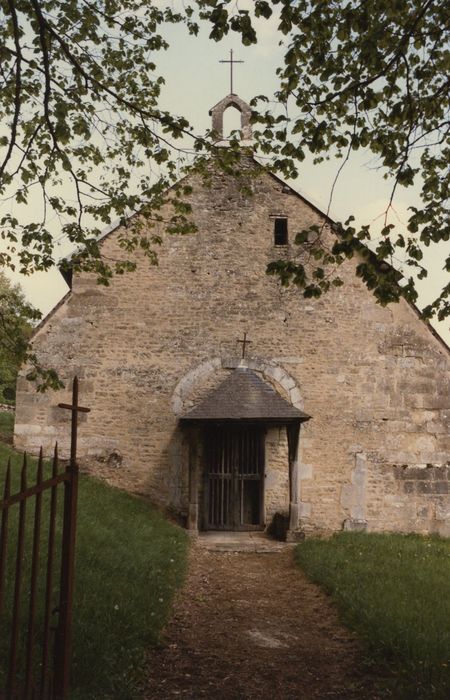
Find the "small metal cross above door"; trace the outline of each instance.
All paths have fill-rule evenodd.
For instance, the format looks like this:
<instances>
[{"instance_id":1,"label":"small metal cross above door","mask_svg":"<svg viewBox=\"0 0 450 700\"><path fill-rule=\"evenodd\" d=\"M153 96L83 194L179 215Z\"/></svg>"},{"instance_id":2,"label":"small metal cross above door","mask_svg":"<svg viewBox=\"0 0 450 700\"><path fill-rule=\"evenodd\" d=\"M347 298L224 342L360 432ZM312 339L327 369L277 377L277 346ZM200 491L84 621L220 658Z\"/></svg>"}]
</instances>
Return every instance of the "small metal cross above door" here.
<instances>
[{"instance_id":1,"label":"small metal cross above door","mask_svg":"<svg viewBox=\"0 0 450 700\"><path fill-rule=\"evenodd\" d=\"M245 355L246 347L249 343L250 345L252 341L248 340L247 339L247 334L248 333L244 332L244 337L242 340L240 339L237 340L238 343L242 343L242 359L245 359Z\"/></svg>"},{"instance_id":2,"label":"small metal cross above door","mask_svg":"<svg viewBox=\"0 0 450 700\"><path fill-rule=\"evenodd\" d=\"M234 94L233 91L233 65L237 63L242 63L245 61L239 60L234 60L233 57L233 51L231 48L230 53L230 59L228 60L221 60L218 62L223 63L229 63L230 65L230 94Z\"/></svg>"}]
</instances>

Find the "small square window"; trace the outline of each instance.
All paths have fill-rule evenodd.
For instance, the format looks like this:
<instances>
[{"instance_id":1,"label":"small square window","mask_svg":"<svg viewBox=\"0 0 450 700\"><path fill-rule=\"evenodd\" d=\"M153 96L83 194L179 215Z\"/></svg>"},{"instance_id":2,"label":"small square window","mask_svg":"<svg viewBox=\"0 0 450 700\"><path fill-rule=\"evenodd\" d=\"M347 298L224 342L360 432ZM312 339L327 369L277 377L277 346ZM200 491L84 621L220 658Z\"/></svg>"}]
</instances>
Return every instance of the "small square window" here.
<instances>
[{"instance_id":1,"label":"small square window","mask_svg":"<svg viewBox=\"0 0 450 700\"><path fill-rule=\"evenodd\" d=\"M283 246L288 245L288 222L287 218L275 218L274 223L274 246Z\"/></svg>"}]
</instances>

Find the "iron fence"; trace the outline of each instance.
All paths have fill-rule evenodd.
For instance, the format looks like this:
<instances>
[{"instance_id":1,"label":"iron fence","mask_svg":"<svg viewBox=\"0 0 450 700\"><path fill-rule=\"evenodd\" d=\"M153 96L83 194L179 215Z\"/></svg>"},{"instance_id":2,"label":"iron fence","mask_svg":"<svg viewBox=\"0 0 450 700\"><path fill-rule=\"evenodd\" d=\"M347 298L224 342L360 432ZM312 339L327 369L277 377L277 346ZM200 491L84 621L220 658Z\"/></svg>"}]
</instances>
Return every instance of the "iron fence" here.
<instances>
[{"instance_id":1,"label":"iron fence","mask_svg":"<svg viewBox=\"0 0 450 700\"><path fill-rule=\"evenodd\" d=\"M71 459L64 469L60 470L56 444L51 465L45 465L41 448L33 483L29 485L30 473L26 454L24 455L20 475L20 486L16 492L12 487L13 467L10 460L6 471L0 508L1 519L0 542L0 622L2 653L6 666L0 679L0 700L66 700L69 688L71 653L71 633L78 482L78 467L76 462L77 416L79 411L89 411L78 406L78 382L75 377L71 405L59 404L61 408L71 409L72 414Z\"/></svg>"}]
</instances>

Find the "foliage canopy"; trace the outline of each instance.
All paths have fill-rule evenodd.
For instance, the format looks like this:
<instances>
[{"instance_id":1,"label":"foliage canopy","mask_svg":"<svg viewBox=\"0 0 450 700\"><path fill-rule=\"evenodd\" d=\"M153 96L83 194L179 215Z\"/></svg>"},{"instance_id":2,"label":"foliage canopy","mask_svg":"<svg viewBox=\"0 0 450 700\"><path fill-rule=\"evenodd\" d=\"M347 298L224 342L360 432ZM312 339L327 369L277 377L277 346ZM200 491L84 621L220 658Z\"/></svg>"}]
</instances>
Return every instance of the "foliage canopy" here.
<instances>
[{"instance_id":1,"label":"foliage canopy","mask_svg":"<svg viewBox=\"0 0 450 700\"><path fill-rule=\"evenodd\" d=\"M283 284L297 283L307 296L318 296L340 280L328 271L359 250L364 255L357 272L383 305L403 295L416 301L414 275L424 278L423 247L450 239L450 230L446 206L449 188L450 125L448 99L450 83L449 14L442 0L256 0L241 7L235 0L192 0L191 5L141 0L0 0L0 84L2 88L0 146L0 198L20 204L30 203L32 189L40 192L42 216L38 221L6 212L0 215L1 236L9 244L0 254L0 264L13 265L17 255L21 270L45 269L54 264L54 239L48 220L57 215L63 236L83 249L75 264L96 271L103 283L114 273L134 268L127 253L139 245L154 263L157 234L130 226L122 237L123 260L101 260L96 234L115 217L125 220L130 211L142 209L150 221L161 218L159 213L168 186L178 179L180 161L188 152L214 151L209 135L198 139L186 119L159 109L159 98L163 78L157 74L155 53L167 47L165 25L183 22L190 33L197 34L200 23L209 23L211 40L219 41L230 32L239 33L245 46L257 42L254 18L276 19L284 50L284 64L279 69L278 110L264 106L269 96L254 98L258 149L272 157L272 167L293 178L300 163L309 151L317 162L336 155L345 163L353 152L363 148L372 153L393 185L381 237L372 246L376 256L369 255L362 242L370 242L370 226L354 227L351 219L337 226L339 237L332 249L319 245L321 231L317 230L312 251L315 264L307 269L301 256L271 264L268 272L279 275ZM407 227L399 230L387 218L397 189L421 183L421 199L411 211ZM185 232L193 230L181 185L174 190L173 215L168 223L169 230ZM436 314L441 319L450 314L450 282L424 311L426 317ZM399 254L410 274L402 288L391 266L378 264L382 261L392 262ZM296 241L300 251L308 247L310 238L303 231ZM73 197L63 194L68 183L72 187ZM442 264L450 271L450 255ZM185 148L185 137L193 141Z\"/></svg>"},{"instance_id":2,"label":"foliage canopy","mask_svg":"<svg viewBox=\"0 0 450 700\"><path fill-rule=\"evenodd\" d=\"M424 246L449 240L448 195L450 188L450 120L448 96L450 91L450 52L449 39L450 17L445 4L437 0L325 0L275 0L254 2L253 12L236 11L234 3L205 0L201 4L213 25L211 36L218 40L231 30L241 32L244 45L255 42L257 37L251 22L251 15L269 18L276 9L279 13L278 29L284 37L284 65L278 69L280 85L277 97L286 112L274 116L272 108L256 117L261 126L258 143L264 152L274 154L275 164L288 176L296 176L299 163L309 151L317 162L334 155L346 162L354 150L365 149L373 154L392 186L380 240L373 246L378 260L391 262L397 254L422 279L428 273L422 263ZM412 274L400 293L395 274L389 266L380 267L368 255L358 267L359 274L381 303L397 300L401 293L415 302L417 295ZM362 248L361 241L371 241L370 226L355 230L350 216L345 225L339 225L340 240L331 251L316 249L318 259L331 266ZM305 271L301 263L279 261L270 268L286 282L299 279L313 296L328 288L330 282L320 264L305 283ZM398 187L407 187L420 182L422 201L412 208L407 227L402 231L387 220ZM446 284L439 298L423 311L427 317L436 312L440 320L450 314L450 284ZM252 104L260 105L267 101L267 96L259 96ZM450 272L450 254L442 264ZM303 231L297 243L306 244L306 236Z\"/></svg>"},{"instance_id":3,"label":"foliage canopy","mask_svg":"<svg viewBox=\"0 0 450 700\"><path fill-rule=\"evenodd\" d=\"M33 322L41 315L27 303L18 285L12 285L2 272L0 272L0 403L13 404L15 399L15 389L17 374L21 364L24 359L28 360L30 364L30 372L32 377L38 379L38 374L42 384L48 380L55 379L55 375L49 370L38 368L37 358L33 354L28 352L28 342L31 334Z\"/></svg>"}]
</instances>

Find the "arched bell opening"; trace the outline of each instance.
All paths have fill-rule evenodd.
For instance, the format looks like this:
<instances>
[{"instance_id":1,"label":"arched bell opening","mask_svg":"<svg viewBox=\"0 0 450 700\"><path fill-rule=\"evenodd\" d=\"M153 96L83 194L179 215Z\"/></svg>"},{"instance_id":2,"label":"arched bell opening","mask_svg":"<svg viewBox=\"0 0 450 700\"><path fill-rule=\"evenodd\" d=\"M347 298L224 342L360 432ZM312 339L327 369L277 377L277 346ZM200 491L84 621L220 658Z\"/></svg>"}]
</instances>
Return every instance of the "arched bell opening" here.
<instances>
[{"instance_id":1,"label":"arched bell opening","mask_svg":"<svg viewBox=\"0 0 450 700\"><path fill-rule=\"evenodd\" d=\"M223 114L223 138L229 140L233 138L242 139L242 114L236 106L231 104L225 110Z\"/></svg>"},{"instance_id":2,"label":"arched bell opening","mask_svg":"<svg viewBox=\"0 0 450 700\"><path fill-rule=\"evenodd\" d=\"M212 117L212 127L218 141L229 139L229 132L236 129L240 132L238 139L246 141L251 140L252 136L252 132L250 123L251 115L251 110L249 105L236 95L230 94L213 107L209 112Z\"/></svg>"}]
</instances>

